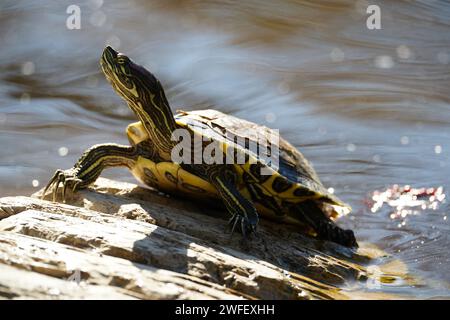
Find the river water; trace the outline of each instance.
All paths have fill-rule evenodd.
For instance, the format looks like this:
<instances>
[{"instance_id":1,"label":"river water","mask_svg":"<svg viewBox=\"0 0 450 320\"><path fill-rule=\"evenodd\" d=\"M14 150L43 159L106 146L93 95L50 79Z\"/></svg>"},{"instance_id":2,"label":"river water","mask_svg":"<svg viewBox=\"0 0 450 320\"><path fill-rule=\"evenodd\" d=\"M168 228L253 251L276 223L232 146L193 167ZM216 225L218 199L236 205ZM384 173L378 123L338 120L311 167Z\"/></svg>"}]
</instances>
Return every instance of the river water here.
<instances>
[{"instance_id":1,"label":"river water","mask_svg":"<svg viewBox=\"0 0 450 320\"><path fill-rule=\"evenodd\" d=\"M136 119L108 84L101 73L98 62L102 49L109 44L125 53L157 75L165 87L172 109L195 110L209 107L277 129L311 161L325 185L354 207L353 213L341 219L340 224L355 231L359 242L378 247L402 262L410 274L420 279L418 284L384 284L372 290L423 298L450 297L450 209L445 197L450 189L450 6L447 1L280 1L101 1L35 1L2 0L0 8L0 195L24 195L39 190L48 180L56 168L70 168L83 150L96 143L109 142L128 143L123 131L127 124ZM429 206L401 209L395 204L373 207L373 192L390 189L394 185L442 189L439 200ZM366 25L368 4L378 4L381 10L381 30L369 30ZM66 27L67 7L72 4L80 5L81 13L81 29L70 30ZM114 169L104 173L106 177L129 181L134 180L126 170Z\"/></svg>"}]
</instances>

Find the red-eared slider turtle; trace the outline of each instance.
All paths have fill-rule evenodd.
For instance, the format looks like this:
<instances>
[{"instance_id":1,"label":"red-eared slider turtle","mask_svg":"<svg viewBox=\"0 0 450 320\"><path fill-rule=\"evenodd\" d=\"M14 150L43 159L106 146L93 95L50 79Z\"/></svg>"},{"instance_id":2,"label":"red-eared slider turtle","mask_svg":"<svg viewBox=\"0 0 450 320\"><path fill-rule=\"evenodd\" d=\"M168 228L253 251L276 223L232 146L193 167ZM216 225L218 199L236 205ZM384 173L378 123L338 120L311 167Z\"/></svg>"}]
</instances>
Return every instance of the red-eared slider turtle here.
<instances>
[{"instance_id":1,"label":"red-eared slider turtle","mask_svg":"<svg viewBox=\"0 0 450 320\"><path fill-rule=\"evenodd\" d=\"M87 187L94 182L105 168L121 166L128 167L137 179L148 185L169 193L175 192L197 197L222 199L231 216L230 223L233 230L238 225L244 235L255 232L258 221L258 212L264 216L290 223L299 223L310 227L318 238L332 241L350 247L358 247L352 230L343 230L334 223L326 212L325 207L334 206L348 207L323 186L313 168L298 150L281 138L268 146L271 151L278 149L278 169L271 166L250 147L255 140L254 133L265 136L277 136L273 130L214 110L205 110L188 112L180 111L174 116L170 108L162 86L153 74L110 47L106 47L100 60L102 69L107 79L136 115L139 121L128 126L127 133L131 146L112 144L95 145L86 151L72 168L67 170L57 170L45 189L52 188L55 201L59 185L63 185L62 194L64 200L67 188L73 191ZM221 158L225 161L199 161L195 152L186 158L184 151L173 152L181 144L173 137L182 128L194 142L200 136L200 153L207 151L214 143L222 148L210 153L215 160ZM243 161L227 162L229 155L236 157L242 156ZM182 155L185 161L173 161L174 154ZM189 142L194 151L195 143Z\"/></svg>"}]
</instances>

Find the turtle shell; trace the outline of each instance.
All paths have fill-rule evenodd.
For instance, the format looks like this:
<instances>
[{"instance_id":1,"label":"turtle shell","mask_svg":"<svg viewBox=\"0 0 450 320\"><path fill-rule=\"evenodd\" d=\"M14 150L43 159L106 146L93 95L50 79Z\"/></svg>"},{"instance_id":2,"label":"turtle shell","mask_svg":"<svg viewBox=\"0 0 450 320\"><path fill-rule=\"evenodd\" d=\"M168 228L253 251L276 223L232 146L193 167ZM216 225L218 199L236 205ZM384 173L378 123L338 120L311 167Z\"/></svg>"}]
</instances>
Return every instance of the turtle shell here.
<instances>
[{"instance_id":1,"label":"turtle shell","mask_svg":"<svg viewBox=\"0 0 450 320\"><path fill-rule=\"evenodd\" d=\"M262 194L276 198L282 201L299 202L309 199L313 199L317 201L348 208L350 207L328 191L322 184L318 176L312 166L298 150L288 142L279 136L275 130L214 110L209 109L194 111L178 111L174 118L179 126L188 128L198 135L204 136L211 140L220 142L224 147L225 152L233 151L237 154L247 154L247 162L235 165L236 169L240 173L242 180L249 180L252 185L260 187ZM278 167L268 166L266 159L261 159L260 155L252 151L249 147L251 143L258 144L258 138L264 137L266 141L271 141L270 150L278 149ZM265 169L265 173L261 175L261 168ZM239 137L239 139L230 139L230 137ZM278 137L274 140L270 138Z\"/></svg>"}]
</instances>

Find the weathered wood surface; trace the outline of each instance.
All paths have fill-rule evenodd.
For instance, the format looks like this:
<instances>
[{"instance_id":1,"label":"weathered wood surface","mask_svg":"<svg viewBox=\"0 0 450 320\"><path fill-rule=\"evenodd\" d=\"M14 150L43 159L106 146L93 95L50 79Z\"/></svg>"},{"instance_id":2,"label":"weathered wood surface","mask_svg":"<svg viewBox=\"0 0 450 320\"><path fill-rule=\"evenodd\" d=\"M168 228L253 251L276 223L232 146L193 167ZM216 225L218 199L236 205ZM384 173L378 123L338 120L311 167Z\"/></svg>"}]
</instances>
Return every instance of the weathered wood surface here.
<instances>
[{"instance_id":1,"label":"weathered wood surface","mask_svg":"<svg viewBox=\"0 0 450 320\"><path fill-rule=\"evenodd\" d=\"M303 236L294 228L261 220L257 236L244 243L237 233L231 240L226 228L226 216L223 211L204 204L168 197L152 190L100 178L93 187L69 196L66 204L52 202L32 197L0 197L0 298L69 298L197 299L344 299L362 296L355 291L344 290L351 283L362 283L368 278L363 265L368 263L369 258L332 243L326 243ZM80 284L66 280L77 272L80 276Z\"/></svg>"}]
</instances>

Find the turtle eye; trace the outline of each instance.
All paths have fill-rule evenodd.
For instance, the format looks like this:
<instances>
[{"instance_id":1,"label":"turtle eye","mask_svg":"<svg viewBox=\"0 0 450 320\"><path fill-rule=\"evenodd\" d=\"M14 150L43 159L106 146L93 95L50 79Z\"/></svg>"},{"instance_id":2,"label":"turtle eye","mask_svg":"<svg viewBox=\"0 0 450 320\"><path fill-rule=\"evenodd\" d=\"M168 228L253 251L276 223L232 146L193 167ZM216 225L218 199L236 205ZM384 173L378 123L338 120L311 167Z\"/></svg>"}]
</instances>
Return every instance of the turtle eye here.
<instances>
[{"instance_id":1,"label":"turtle eye","mask_svg":"<svg viewBox=\"0 0 450 320\"><path fill-rule=\"evenodd\" d=\"M128 57L120 55L118 55L117 60L116 60L118 64L119 64L123 65L128 63L129 59Z\"/></svg>"}]
</instances>

